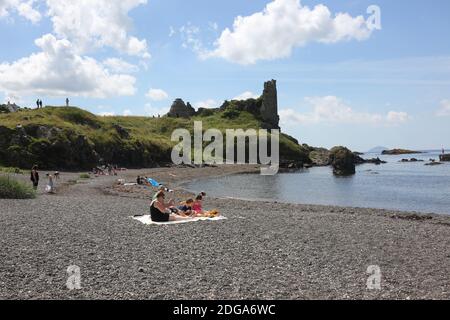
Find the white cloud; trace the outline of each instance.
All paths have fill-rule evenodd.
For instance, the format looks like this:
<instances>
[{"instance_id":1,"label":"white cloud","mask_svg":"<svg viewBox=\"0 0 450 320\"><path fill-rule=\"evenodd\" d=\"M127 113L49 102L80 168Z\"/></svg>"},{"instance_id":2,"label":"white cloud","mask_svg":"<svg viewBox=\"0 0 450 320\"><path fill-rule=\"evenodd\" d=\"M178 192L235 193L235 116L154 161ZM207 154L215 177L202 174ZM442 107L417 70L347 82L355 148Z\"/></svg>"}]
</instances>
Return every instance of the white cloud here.
<instances>
[{"instance_id":1,"label":"white cloud","mask_svg":"<svg viewBox=\"0 0 450 320\"><path fill-rule=\"evenodd\" d=\"M307 113L301 113L292 109L287 109L280 111L281 122L286 125L293 124L302 124L306 125L311 124L325 123L330 124L370 124L377 125L388 124L393 125L403 123L409 120L409 115L404 112L390 111L385 115L378 113L358 112L349 106L340 98L333 96L327 96L323 97L314 97L305 99L306 103L312 107L312 111Z\"/></svg>"},{"instance_id":2,"label":"white cloud","mask_svg":"<svg viewBox=\"0 0 450 320\"><path fill-rule=\"evenodd\" d=\"M245 17L239 16L235 18L232 30L225 28L215 43L216 49L200 55L204 58L213 57L220 57L232 62L243 64L253 64L260 60L271 60L290 56L295 47L303 46L310 42L333 43L349 40L364 40L370 38L371 32L363 16L353 17L346 13L337 13L334 17L326 6L318 5L311 9L306 6L301 5L300 0L274 0L266 6L264 10Z\"/></svg>"},{"instance_id":3,"label":"white cloud","mask_svg":"<svg viewBox=\"0 0 450 320\"><path fill-rule=\"evenodd\" d=\"M440 104L440 106L436 114L437 116L442 117L446 116L450 116L450 100L442 100Z\"/></svg>"},{"instance_id":4,"label":"white cloud","mask_svg":"<svg viewBox=\"0 0 450 320\"><path fill-rule=\"evenodd\" d=\"M146 97L147 97L155 101L160 101L165 100L170 96L165 91L161 89L152 88L147 92Z\"/></svg>"},{"instance_id":5,"label":"white cloud","mask_svg":"<svg viewBox=\"0 0 450 320\"><path fill-rule=\"evenodd\" d=\"M11 11L15 11L21 16L27 19L33 23L37 23L41 20L42 16L40 12L34 8L35 0L0 0L0 18L8 17Z\"/></svg>"},{"instance_id":6,"label":"white cloud","mask_svg":"<svg viewBox=\"0 0 450 320\"><path fill-rule=\"evenodd\" d=\"M123 116L131 116L133 114L131 110L129 109L125 109L123 112Z\"/></svg>"},{"instance_id":7,"label":"white cloud","mask_svg":"<svg viewBox=\"0 0 450 320\"><path fill-rule=\"evenodd\" d=\"M149 58L148 46L145 39L141 40L128 34L131 28L132 22L128 15L129 11L143 4L147 4L147 0L80 0L76 1L70 0L47 0L48 13L53 23L54 33L60 37L70 40L81 53L89 51L93 48L110 47L127 54L144 58Z\"/></svg>"},{"instance_id":8,"label":"white cloud","mask_svg":"<svg viewBox=\"0 0 450 320\"><path fill-rule=\"evenodd\" d=\"M173 37L176 33L176 31L173 26L170 26L169 29L169 37Z\"/></svg>"},{"instance_id":9,"label":"white cloud","mask_svg":"<svg viewBox=\"0 0 450 320\"><path fill-rule=\"evenodd\" d=\"M28 57L22 58L12 63L0 63L0 90L10 94L61 96L81 96L102 98L116 96L134 95L136 91L135 85L136 79L129 75L112 73L101 64L92 58L78 55L72 43L67 40L59 40L51 34L47 34L34 41L36 45L41 48L41 52L32 54Z\"/></svg>"},{"instance_id":10,"label":"white cloud","mask_svg":"<svg viewBox=\"0 0 450 320\"><path fill-rule=\"evenodd\" d=\"M214 100L213 99L209 99L207 100L198 102L194 104L195 108L206 108L204 109L216 108L218 107L218 103Z\"/></svg>"},{"instance_id":11,"label":"white cloud","mask_svg":"<svg viewBox=\"0 0 450 320\"><path fill-rule=\"evenodd\" d=\"M135 65L129 63L119 58L109 58L103 61L103 65L108 69L113 72L124 73L134 73L139 71L139 68Z\"/></svg>"},{"instance_id":12,"label":"white cloud","mask_svg":"<svg viewBox=\"0 0 450 320\"><path fill-rule=\"evenodd\" d=\"M410 119L410 117L406 112L402 112L390 111L387 115L387 120L389 123L398 124L406 122Z\"/></svg>"},{"instance_id":13,"label":"white cloud","mask_svg":"<svg viewBox=\"0 0 450 320\"><path fill-rule=\"evenodd\" d=\"M111 116L115 116L115 112L102 112L97 115L107 117Z\"/></svg>"},{"instance_id":14,"label":"white cloud","mask_svg":"<svg viewBox=\"0 0 450 320\"><path fill-rule=\"evenodd\" d=\"M199 33L200 35L200 28L191 24L189 21L186 25L182 26L179 30L182 40L182 47L190 49L197 54L202 57L208 53L204 47L203 43L200 38Z\"/></svg>"},{"instance_id":15,"label":"white cloud","mask_svg":"<svg viewBox=\"0 0 450 320\"><path fill-rule=\"evenodd\" d=\"M233 98L233 100L243 100L252 99L250 98L256 99L260 97L260 95L254 94L254 93L250 91L246 91Z\"/></svg>"}]
</instances>

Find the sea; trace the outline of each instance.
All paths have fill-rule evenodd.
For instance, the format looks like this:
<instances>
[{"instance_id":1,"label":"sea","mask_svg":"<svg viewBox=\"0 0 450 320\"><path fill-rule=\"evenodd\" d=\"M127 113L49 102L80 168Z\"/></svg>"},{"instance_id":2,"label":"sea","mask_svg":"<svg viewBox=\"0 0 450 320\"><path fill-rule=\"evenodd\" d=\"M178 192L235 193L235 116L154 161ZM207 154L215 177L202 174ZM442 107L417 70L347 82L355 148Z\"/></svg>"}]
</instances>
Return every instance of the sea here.
<instances>
[{"instance_id":1,"label":"sea","mask_svg":"<svg viewBox=\"0 0 450 320\"><path fill-rule=\"evenodd\" d=\"M365 164L357 166L357 174L347 177L337 177L333 175L331 167L316 167L291 173L280 173L274 176L264 176L257 174L242 174L192 181L184 186L189 189L197 192L204 191L216 197L252 200L263 200L302 204L309 204L388 209L424 213L432 213L450 215L450 162L434 166L425 166L432 159L439 161L440 150L430 150L420 154L400 155L383 155L379 153L367 153L361 156L366 159L378 157L388 163L379 165L371 164ZM401 162L401 159L417 158L418 162Z\"/></svg>"}]
</instances>

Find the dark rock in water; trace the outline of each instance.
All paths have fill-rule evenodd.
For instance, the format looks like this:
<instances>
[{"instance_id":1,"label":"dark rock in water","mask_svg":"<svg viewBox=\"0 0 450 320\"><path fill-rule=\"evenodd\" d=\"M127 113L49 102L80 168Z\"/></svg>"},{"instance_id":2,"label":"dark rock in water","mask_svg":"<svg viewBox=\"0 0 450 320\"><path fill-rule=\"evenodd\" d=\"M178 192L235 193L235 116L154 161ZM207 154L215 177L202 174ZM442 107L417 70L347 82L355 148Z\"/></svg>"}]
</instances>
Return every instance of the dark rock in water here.
<instances>
[{"instance_id":1,"label":"dark rock in water","mask_svg":"<svg viewBox=\"0 0 450 320\"><path fill-rule=\"evenodd\" d=\"M335 175L342 176L352 175L356 173L356 166L355 168L356 161L356 157L354 153L348 149L344 147L334 147L330 152L330 162L333 168L333 172Z\"/></svg>"},{"instance_id":2,"label":"dark rock in water","mask_svg":"<svg viewBox=\"0 0 450 320\"><path fill-rule=\"evenodd\" d=\"M304 166L303 162L299 161L282 161L284 160L280 161L280 168L282 169L293 170L291 171L298 170L304 168Z\"/></svg>"},{"instance_id":3,"label":"dark rock in water","mask_svg":"<svg viewBox=\"0 0 450 320\"><path fill-rule=\"evenodd\" d=\"M364 163L369 163L377 165L385 164L388 162L381 160L378 156L377 158L367 159L363 159L364 161Z\"/></svg>"},{"instance_id":4,"label":"dark rock in water","mask_svg":"<svg viewBox=\"0 0 450 320\"><path fill-rule=\"evenodd\" d=\"M403 159L398 162L402 162L405 163L408 162L424 162L424 160L419 160L415 158L410 158L412 159Z\"/></svg>"},{"instance_id":5,"label":"dark rock in water","mask_svg":"<svg viewBox=\"0 0 450 320\"><path fill-rule=\"evenodd\" d=\"M412 154L421 154L423 153L419 151L415 151L404 149L394 149L390 150L386 150L382 151L382 154L385 155L395 155Z\"/></svg>"},{"instance_id":6,"label":"dark rock in water","mask_svg":"<svg viewBox=\"0 0 450 320\"><path fill-rule=\"evenodd\" d=\"M168 114L169 117L177 117L188 118L194 116L196 112L194 108L188 102L187 106L185 103L182 99L178 98L173 103Z\"/></svg>"},{"instance_id":7,"label":"dark rock in water","mask_svg":"<svg viewBox=\"0 0 450 320\"><path fill-rule=\"evenodd\" d=\"M433 161L434 162L427 163L424 165L428 166L432 166L441 165L444 163L440 162Z\"/></svg>"},{"instance_id":8,"label":"dark rock in water","mask_svg":"<svg viewBox=\"0 0 450 320\"><path fill-rule=\"evenodd\" d=\"M450 160L450 154L443 154L439 156L440 160L440 161L445 162L449 162Z\"/></svg>"}]
</instances>

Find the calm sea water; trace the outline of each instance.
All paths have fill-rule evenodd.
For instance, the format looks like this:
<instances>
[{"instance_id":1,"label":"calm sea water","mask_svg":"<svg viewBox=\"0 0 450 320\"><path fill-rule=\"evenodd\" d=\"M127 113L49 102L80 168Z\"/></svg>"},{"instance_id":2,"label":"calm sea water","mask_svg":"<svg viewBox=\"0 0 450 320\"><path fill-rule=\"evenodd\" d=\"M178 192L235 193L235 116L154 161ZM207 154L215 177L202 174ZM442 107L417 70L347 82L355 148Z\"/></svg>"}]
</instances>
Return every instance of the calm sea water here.
<instances>
[{"instance_id":1,"label":"calm sea water","mask_svg":"<svg viewBox=\"0 0 450 320\"><path fill-rule=\"evenodd\" d=\"M245 199L254 199L275 200L282 202L374 208L392 209L430 213L450 214L450 163L436 166L424 166L432 158L438 160L439 151L430 151L425 154L393 156L385 156L378 154L364 154L364 158L379 157L389 163L378 166L370 164L365 164L357 167L357 174L350 177L335 177L329 167L305 169L297 173L287 173L274 176L263 176L256 174L243 174L214 179L201 180L192 182L185 186L190 189L197 191L205 190L212 195L220 197L229 197ZM416 158L426 162L408 163L398 162L404 158Z\"/></svg>"}]
</instances>

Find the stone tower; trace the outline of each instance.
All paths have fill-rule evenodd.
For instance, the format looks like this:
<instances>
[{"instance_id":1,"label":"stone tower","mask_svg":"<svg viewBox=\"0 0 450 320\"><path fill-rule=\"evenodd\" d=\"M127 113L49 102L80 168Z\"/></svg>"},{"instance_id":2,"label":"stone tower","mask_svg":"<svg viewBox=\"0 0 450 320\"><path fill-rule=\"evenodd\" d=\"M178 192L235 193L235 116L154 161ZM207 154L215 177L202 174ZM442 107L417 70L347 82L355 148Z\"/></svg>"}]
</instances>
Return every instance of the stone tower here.
<instances>
[{"instance_id":1,"label":"stone tower","mask_svg":"<svg viewBox=\"0 0 450 320\"><path fill-rule=\"evenodd\" d=\"M260 112L262 118L264 122L264 126L267 129L279 129L279 121L278 110L277 95L276 80L272 80L264 83L264 89L262 99L262 104Z\"/></svg>"}]
</instances>

